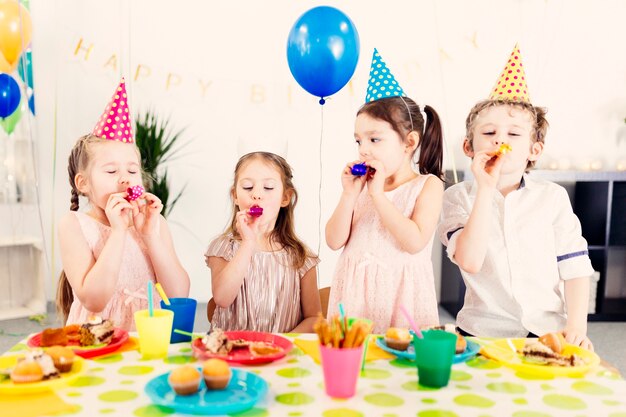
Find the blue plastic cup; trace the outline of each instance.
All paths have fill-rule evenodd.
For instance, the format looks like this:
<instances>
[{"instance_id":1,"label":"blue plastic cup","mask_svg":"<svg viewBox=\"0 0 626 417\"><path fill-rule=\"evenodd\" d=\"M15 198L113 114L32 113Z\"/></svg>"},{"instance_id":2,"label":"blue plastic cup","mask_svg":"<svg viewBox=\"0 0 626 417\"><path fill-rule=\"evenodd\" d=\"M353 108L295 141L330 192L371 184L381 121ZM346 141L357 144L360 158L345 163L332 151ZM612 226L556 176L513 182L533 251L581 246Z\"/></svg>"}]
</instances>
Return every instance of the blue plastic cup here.
<instances>
[{"instance_id":1,"label":"blue plastic cup","mask_svg":"<svg viewBox=\"0 0 626 417\"><path fill-rule=\"evenodd\" d=\"M172 329L169 343L190 342L192 337L173 332L176 329L191 333L193 332L197 303L196 299L188 298L169 298L170 305L166 305L162 300L160 303L162 309L171 310L174 314Z\"/></svg>"}]
</instances>

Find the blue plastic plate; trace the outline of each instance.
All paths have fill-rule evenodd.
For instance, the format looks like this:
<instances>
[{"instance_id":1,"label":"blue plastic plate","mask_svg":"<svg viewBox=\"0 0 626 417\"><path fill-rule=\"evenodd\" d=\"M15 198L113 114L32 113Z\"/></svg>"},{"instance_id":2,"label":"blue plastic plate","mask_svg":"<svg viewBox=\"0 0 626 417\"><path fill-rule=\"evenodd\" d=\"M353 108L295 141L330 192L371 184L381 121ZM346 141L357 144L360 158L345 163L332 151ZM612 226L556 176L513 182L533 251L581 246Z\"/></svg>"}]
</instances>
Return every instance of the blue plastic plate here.
<instances>
[{"instance_id":1,"label":"blue plastic plate","mask_svg":"<svg viewBox=\"0 0 626 417\"><path fill-rule=\"evenodd\" d=\"M376 345L385 351L403 359L414 361L415 359L415 352L414 347L411 343L406 351L401 351L388 347L383 337L376 338ZM464 352L455 355L453 359L453 363L459 363L464 362L478 354L480 347L478 344L466 338L466 348Z\"/></svg>"},{"instance_id":2,"label":"blue plastic plate","mask_svg":"<svg viewBox=\"0 0 626 417\"><path fill-rule=\"evenodd\" d=\"M177 412L184 413L213 415L228 414L242 412L252 408L258 401L264 397L268 389L268 383L256 374L237 369L231 368L232 376L228 386L223 390L207 390L202 379L199 390L196 394L187 396L177 395L168 383L169 372L158 376L149 381L145 387L145 391L154 404L174 409Z\"/></svg>"}]
</instances>

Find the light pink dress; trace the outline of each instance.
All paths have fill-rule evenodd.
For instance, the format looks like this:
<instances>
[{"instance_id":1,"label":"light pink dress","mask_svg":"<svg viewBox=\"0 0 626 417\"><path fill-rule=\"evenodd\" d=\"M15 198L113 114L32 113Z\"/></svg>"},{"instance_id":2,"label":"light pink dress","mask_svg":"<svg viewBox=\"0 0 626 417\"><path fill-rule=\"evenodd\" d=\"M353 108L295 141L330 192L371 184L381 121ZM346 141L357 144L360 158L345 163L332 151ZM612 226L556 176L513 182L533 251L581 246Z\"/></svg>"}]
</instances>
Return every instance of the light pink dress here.
<instances>
[{"instance_id":1,"label":"light pink dress","mask_svg":"<svg viewBox=\"0 0 626 417\"><path fill-rule=\"evenodd\" d=\"M374 333L385 333L389 327L409 327L408 322L399 309L402 304L412 316L418 326L439 325L438 311L431 254L433 241L432 236L426 247L416 254L411 254L403 250L383 224L366 189L364 189L358 199L353 215L351 233L337 264L329 298L329 317L339 313L338 304L342 302L347 316L367 318L374 322ZM429 176L420 176L384 194L406 217L410 217L414 209L415 202Z\"/></svg>"},{"instance_id":2,"label":"light pink dress","mask_svg":"<svg viewBox=\"0 0 626 417\"><path fill-rule=\"evenodd\" d=\"M91 312L84 308L74 293L74 300L70 309L67 324L75 323L80 324L85 323L90 315L97 315L103 318L112 320L115 326L130 331L135 331L134 312L148 308L147 293L147 280L155 281L155 274L147 253L146 247L134 228L130 228L126 236L119 275L114 293L110 300L101 312ZM95 259L97 260L111 232L111 228L97 221L85 213L74 212L79 223L82 233L90 248ZM154 307L159 308L160 297L154 291Z\"/></svg>"}]
</instances>

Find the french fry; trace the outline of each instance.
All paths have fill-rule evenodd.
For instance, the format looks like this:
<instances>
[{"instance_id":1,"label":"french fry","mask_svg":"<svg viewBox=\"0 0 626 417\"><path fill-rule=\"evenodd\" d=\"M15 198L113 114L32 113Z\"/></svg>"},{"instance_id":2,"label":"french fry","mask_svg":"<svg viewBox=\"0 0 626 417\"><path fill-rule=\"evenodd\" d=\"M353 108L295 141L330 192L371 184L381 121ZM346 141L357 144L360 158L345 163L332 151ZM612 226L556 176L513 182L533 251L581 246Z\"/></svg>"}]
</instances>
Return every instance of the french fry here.
<instances>
[{"instance_id":1,"label":"french fry","mask_svg":"<svg viewBox=\"0 0 626 417\"><path fill-rule=\"evenodd\" d=\"M313 327L314 332L317 334L321 345L328 347L339 348L355 348L361 346L364 342L367 336L371 332L373 325L368 324L360 320L355 321L350 328L343 327L339 316L335 316L327 321L320 313ZM343 325L347 325L344 321Z\"/></svg>"}]
</instances>

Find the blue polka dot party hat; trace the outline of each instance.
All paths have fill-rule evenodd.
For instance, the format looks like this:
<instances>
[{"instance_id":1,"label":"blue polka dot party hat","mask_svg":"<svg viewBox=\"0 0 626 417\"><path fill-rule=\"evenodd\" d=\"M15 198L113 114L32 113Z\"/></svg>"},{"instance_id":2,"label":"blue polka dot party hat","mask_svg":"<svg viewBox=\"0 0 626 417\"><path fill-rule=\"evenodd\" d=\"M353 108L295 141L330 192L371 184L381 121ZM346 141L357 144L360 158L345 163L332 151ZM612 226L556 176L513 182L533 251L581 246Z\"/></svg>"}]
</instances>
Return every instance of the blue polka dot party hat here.
<instances>
[{"instance_id":1,"label":"blue polka dot party hat","mask_svg":"<svg viewBox=\"0 0 626 417\"><path fill-rule=\"evenodd\" d=\"M397 82L394 76L388 68L386 64L382 59L377 49L375 47L373 54L371 65L365 102L367 103L384 98L395 97L407 97L403 89Z\"/></svg>"}]
</instances>

